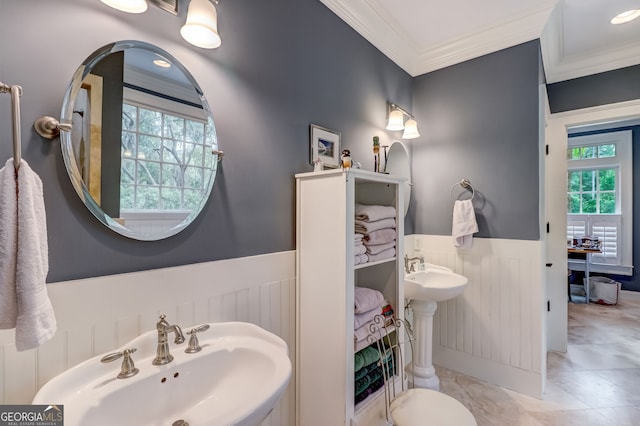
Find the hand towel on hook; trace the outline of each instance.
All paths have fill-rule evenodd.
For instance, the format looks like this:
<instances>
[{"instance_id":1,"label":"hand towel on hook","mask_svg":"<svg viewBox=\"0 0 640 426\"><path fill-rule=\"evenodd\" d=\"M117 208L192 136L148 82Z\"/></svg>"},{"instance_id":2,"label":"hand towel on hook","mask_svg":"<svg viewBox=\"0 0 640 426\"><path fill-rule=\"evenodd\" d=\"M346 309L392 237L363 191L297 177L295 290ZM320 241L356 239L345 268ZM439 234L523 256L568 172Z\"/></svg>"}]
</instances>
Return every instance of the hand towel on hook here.
<instances>
[{"instance_id":1,"label":"hand towel on hook","mask_svg":"<svg viewBox=\"0 0 640 426\"><path fill-rule=\"evenodd\" d=\"M472 247L473 239L473 234L479 231L476 220L474 208L471 199L465 200L456 200L454 204L453 213L452 235L454 246L462 248L469 249Z\"/></svg>"}]
</instances>

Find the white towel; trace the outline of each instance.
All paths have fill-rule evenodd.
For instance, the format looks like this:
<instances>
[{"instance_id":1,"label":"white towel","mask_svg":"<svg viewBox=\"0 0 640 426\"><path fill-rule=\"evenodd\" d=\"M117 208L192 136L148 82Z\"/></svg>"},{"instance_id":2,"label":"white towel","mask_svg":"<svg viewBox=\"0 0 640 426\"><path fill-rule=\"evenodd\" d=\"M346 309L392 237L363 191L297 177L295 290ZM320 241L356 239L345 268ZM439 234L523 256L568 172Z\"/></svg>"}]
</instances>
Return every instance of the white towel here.
<instances>
[{"instance_id":1,"label":"white towel","mask_svg":"<svg viewBox=\"0 0 640 426\"><path fill-rule=\"evenodd\" d=\"M371 205L355 204L355 219L358 220L371 221L375 221L387 218L396 218L396 212L395 207L391 206Z\"/></svg>"},{"instance_id":2,"label":"white towel","mask_svg":"<svg viewBox=\"0 0 640 426\"><path fill-rule=\"evenodd\" d=\"M380 253L385 250L392 248L394 248L396 243L395 240L394 241L384 244L366 245L366 253L370 255L375 255Z\"/></svg>"},{"instance_id":3,"label":"white towel","mask_svg":"<svg viewBox=\"0 0 640 426\"><path fill-rule=\"evenodd\" d=\"M358 314L354 314L354 329L357 329L363 325L373 320L376 315L382 314L382 305L381 305L373 309L364 313Z\"/></svg>"},{"instance_id":4,"label":"white towel","mask_svg":"<svg viewBox=\"0 0 640 426\"><path fill-rule=\"evenodd\" d=\"M53 337L57 327L53 308L48 297L45 280L48 272L48 248L45 210L41 180L29 166L26 161L22 160L18 171L17 186L17 197L15 219L17 239L15 260L15 279L8 284L14 286L15 298L13 302L8 302L9 310L15 305L15 338L17 351L33 349ZM3 184L7 184L5 177L14 172L13 160L9 160L1 172ZM3 187L0 192L4 193L7 190ZM10 213L3 210L3 214ZM0 283L3 287L6 283Z\"/></svg>"},{"instance_id":5,"label":"white towel","mask_svg":"<svg viewBox=\"0 0 640 426\"><path fill-rule=\"evenodd\" d=\"M395 246L391 248L387 249L380 252L376 254L368 254L368 258L369 262L374 262L391 258L395 256L396 255L396 251Z\"/></svg>"},{"instance_id":6,"label":"white towel","mask_svg":"<svg viewBox=\"0 0 640 426\"><path fill-rule=\"evenodd\" d=\"M396 237L396 230L391 228L385 228L366 234L364 238L364 244L367 245L386 244L395 241Z\"/></svg>"},{"instance_id":7,"label":"white towel","mask_svg":"<svg viewBox=\"0 0 640 426\"><path fill-rule=\"evenodd\" d=\"M472 247L474 233L478 232L478 226L476 220L474 208L471 199L466 200L456 200L454 204L453 213L452 234L454 246L457 247L468 249Z\"/></svg>"},{"instance_id":8,"label":"white towel","mask_svg":"<svg viewBox=\"0 0 640 426\"><path fill-rule=\"evenodd\" d=\"M17 192L15 169L11 158L0 171L0 329L11 329L15 328L18 309L16 291L16 264L17 242Z\"/></svg>"},{"instance_id":9,"label":"white towel","mask_svg":"<svg viewBox=\"0 0 640 426\"><path fill-rule=\"evenodd\" d=\"M378 230L388 228L395 228L396 224L395 219L388 218L375 221L369 221L355 220L355 232L362 234L366 234Z\"/></svg>"},{"instance_id":10,"label":"white towel","mask_svg":"<svg viewBox=\"0 0 640 426\"><path fill-rule=\"evenodd\" d=\"M367 247L363 244L356 244L354 247L354 254L355 256L365 254L367 251Z\"/></svg>"},{"instance_id":11,"label":"white towel","mask_svg":"<svg viewBox=\"0 0 640 426\"><path fill-rule=\"evenodd\" d=\"M367 263L369 259L367 254L358 254L354 255L354 265L356 265L360 264Z\"/></svg>"},{"instance_id":12,"label":"white towel","mask_svg":"<svg viewBox=\"0 0 640 426\"><path fill-rule=\"evenodd\" d=\"M354 292L354 310L355 314L364 313L381 306L384 301L384 297L381 292L377 290L364 287L355 287Z\"/></svg>"}]
</instances>

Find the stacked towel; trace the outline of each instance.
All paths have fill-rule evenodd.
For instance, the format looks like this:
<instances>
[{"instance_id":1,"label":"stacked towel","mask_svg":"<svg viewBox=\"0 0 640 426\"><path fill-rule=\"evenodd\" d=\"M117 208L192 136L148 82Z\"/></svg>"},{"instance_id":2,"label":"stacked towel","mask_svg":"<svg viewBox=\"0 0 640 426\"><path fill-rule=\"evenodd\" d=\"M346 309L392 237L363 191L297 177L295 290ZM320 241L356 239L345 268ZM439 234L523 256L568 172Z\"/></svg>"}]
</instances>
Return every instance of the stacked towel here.
<instances>
[{"instance_id":1,"label":"stacked towel","mask_svg":"<svg viewBox=\"0 0 640 426\"><path fill-rule=\"evenodd\" d=\"M17 351L33 349L53 337L57 327L52 305L48 297L45 280L48 272L48 249L45 210L41 180L31 169L26 161L22 160L17 173L11 158L0 171L0 329L16 328L15 337Z\"/></svg>"},{"instance_id":2,"label":"stacked towel","mask_svg":"<svg viewBox=\"0 0 640 426\"><path fill-rule=\"evenodd\" d=\"M355 209L355 229L356 235L362 234L362 239L363 243L366 248L367 262L373 262L383 260L395 257L396 253L395 247L396 245L396 209L392 206L370 205L356 204Z\"/></svg>"},{"instance_id":3,"label":"stacked towel","mask_svg":"<svg viewBox=\"0 0 640 426\"><path fill-rule=\"evenodd\" d=\"M354 266L359 264L368 262L368 255L366 254L367 250L363 240L364 235L356 232L354 240Z\"/></svg>"},{"instance_id":4,"label":"stacked towel","mask_svg":"<svg viewBox=\"0 0 640 426\"><path fill-rule=\"evenodd\" d=\"M354 402L357 404L382 387L384 383L383 370L383 365L388 374L393 374L394 368L394 357L392 351L388 350L384 351L384 359L380 361L380 356L377 347L377 343L366 348L355 354L354 361L355 398Z\"/></svg>"},{"instance_id":5,"label":"stacked towel","mask_svg":"<svg viewBox=\"0 0 640 426\"><path fill-rule=\"evenodd\" d=\"M354 310L354 341L356 345L359 342L365 341L370 332L369 326L372 324L376 315L382 314L384 303L384 297L380 291L364 287L355 287L354 292L354 299L355 303Z\"/></svg>"}]
</instances>

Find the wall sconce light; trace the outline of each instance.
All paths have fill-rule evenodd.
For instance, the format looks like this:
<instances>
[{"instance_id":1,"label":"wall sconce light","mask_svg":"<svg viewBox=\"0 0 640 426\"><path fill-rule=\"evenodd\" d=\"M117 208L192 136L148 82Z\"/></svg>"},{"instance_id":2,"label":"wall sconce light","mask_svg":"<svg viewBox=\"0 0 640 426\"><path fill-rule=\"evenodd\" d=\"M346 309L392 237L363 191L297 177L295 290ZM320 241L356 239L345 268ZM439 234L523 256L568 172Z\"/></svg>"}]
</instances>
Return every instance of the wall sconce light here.
<instances>
[{"instance_id":1,"label":"wall sconce light","mask_svg":"<svg viewBox=\"0 0 640 426\"><path fill-rule=\"evenodd\" d=\"M131 13L141 13L147 10L148 5L146 0L100 0L105 4L111 7L124 12Z\"/></svg>"},{"instance_id":2,"label":"wall sconce light","mask_svg":"<svg viewBox=\"0 0 640 426\"><path fill-rule=\"evenodd\" d=\"M190 0L186 20L180 31L181 35L186 41L195 46L207 49L218 48L221 44L221 38L218 32L217 23L217 13L215 5L218 5L220 0ZM182 0L100 0L105 4L118 10L130 13L141 13L147 10L148 5L148 1L153 4L175 15L178 15L178 3Z\"/></svg>"},{"instance_id":3,"label":"wall sconce light","mask_svg":"<svg viewBox=\"0 0 640 426\"><path fill-rule=\"evenodd\" d=\"M404 130L402 137L404 139L414 139L420 136L417 127L417 123L412 114L401 108L398 105L387 102L387 110L388 120L386 129L394 131L400 130ZM404 121L404 114L410 118L405 122Z\"/></svg>"},{"instance_id":4,"label":"wall sconce light","mask_svg":"<svg viewBox=\"0 0 640 426\"><path fill-rule=\"evenodd\" d=\"M217 12L213 3L209 0L191 0L188 9L186 21L180 32L183 38L188 42L198 47L209 49L218 48L221 44L221 39L218 32L217 25ZM218 0L213 1L218 4Z\"/></svg>"}]
</instances>

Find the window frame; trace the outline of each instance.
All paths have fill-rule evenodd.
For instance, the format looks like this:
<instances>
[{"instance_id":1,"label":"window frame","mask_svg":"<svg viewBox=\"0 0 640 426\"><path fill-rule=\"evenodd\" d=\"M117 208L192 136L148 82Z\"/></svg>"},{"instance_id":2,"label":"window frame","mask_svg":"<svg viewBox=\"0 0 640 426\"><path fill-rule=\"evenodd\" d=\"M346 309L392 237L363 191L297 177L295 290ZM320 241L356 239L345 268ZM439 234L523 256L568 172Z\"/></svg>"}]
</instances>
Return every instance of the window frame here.
<instances>
[{"instance_id":1,"label":"window frame","mask_svg":"<svg viewBox=\"0 0 640 426\"><path fill-rule=\"evenodd\" d=\"M127 104L138 108L142 108L158 112L164 115L168 115L175 116L203 124L204 128L202 144L198 143L195 145L202 145L206 157L207 149L207 129L209 125L207 116L204 110L182 103L160 98L147 93L142 92L129 88L124 88L123 93L123 105ZM159 208L157 209L121 208L121 214L123 217L129 215L137 214L141 212L190 212L191 209L184 207L184 190L205 190L205 183L203 179L201 188L183 187L178 189L168 185L164 185L161 177L160 182L157 186L162 193L162 187L177 189L181 192L181 202L182 208L178 209L171 209ZM149 161L158 163L162 174L162 167L165 162L162 155L159 160L142 160L136 157L129 159L137 164L140 161ZM205 171L209 169L205 160L202 164L190 166L201 169L202 175L205 176ZM148 185L138 185L137 180L132 183L125 184L134 188L134 195L139 187L147 187ZM136 135L140 134L138 129ZM215 167L215 162L211 167ZM135 204L135 194L134 196L134 206ZM136 138L136 145L138 142Z\"/></svg>"}]
</instances>

